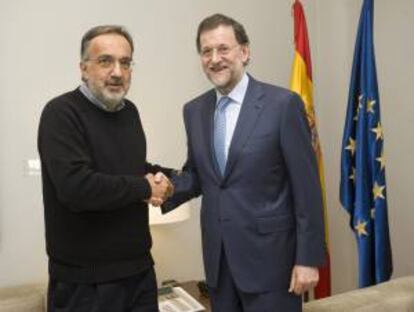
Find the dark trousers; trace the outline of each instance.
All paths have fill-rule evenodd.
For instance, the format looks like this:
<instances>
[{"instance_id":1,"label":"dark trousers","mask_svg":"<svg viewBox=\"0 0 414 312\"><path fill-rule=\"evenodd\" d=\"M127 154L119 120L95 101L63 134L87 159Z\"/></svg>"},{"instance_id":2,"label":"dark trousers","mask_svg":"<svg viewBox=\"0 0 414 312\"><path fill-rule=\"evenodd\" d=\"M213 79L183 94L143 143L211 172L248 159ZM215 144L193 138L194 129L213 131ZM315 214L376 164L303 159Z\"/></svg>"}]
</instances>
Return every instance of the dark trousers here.
<instances>
[{"instance_id":1,"label":"dark trousers","mask_svg":"<svg viewBox=\"0 0 414 312\"><path fill-rule=\"evenodd\" d=\"M298 312L302 311L301 297L289 293L288 289L279 291L272 291L260 293L247 293L242 291L237 287L233 278L224 252L222 252L218 285L215 288L209 287L209 294L213 312Z\"/></svg>"},{"instance_id":2,"label":"dark trousers","mask_svg":"<svg viewBox=\"0 0 414 312\"><path fill-rule=\"evenodd\" d=\"M153 266L146 271L134 276L126 278L108 282L93 284L80 284L63 282L52 279L49 280L48 299L48 312L158 312L157 289L155 274Z\"/></svg>"}]
</instances>

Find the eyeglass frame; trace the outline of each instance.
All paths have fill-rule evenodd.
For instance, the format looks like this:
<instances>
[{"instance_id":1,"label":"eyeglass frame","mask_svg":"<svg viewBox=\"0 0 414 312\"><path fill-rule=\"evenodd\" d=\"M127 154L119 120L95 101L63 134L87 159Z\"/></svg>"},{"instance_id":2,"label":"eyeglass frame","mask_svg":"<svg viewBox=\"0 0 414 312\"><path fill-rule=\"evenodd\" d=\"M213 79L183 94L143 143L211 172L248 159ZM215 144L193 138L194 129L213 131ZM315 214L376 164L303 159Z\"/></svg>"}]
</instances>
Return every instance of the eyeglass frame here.
<instances>
[{"instance_id":1,"label":"eyeglass frame","mask_svg":"<svg viewBox=\"0 0 414 312\"><path fill-rule=\"evenodd\" d=\"M240 44L236 44L232 46L228 46L224 44L222 44L217 47L201 49L199 54L202 58L209 59L214 55L214 50L218 56L226 56L234 49L241 46Z\"/></svg>"},{"instance_id":2,"label":"eyeglass frame","mask_svg":"<svg viewBox=\"0 0 414 312\"><path fill-rule=\"evenodd\" d=\"M83 61L86 62L94 62L100 67L104 69L112 69L114 68L116 63L118 63L120 68L121 69L127 71L131 71L135 63L132 59L127 57L119 59L114 58L113 56L107 55L102 55L96 58L88 58Z\"/></svg>"}]
</instances>

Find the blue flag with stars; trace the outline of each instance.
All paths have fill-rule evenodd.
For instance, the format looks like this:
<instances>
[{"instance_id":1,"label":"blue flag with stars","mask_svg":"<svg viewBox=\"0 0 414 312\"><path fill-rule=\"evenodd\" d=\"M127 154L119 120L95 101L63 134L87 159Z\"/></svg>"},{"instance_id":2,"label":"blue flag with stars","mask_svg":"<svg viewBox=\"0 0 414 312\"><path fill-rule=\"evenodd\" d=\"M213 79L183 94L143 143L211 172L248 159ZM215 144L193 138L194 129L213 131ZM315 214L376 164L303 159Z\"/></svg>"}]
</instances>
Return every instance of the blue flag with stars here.
<instances>
[{"instance_id":1,"label":"blue flag with stars","mask_svg":"<svg viewBox=\"0 0 414 312\"><path fill-rule=\"evenodd\" d=\"M385 174L384 139L380 118L380 105L376 71L373 38L373 0L364 0L360 18L355 48L347 111L342 144L341 165L340 201L350 215L350 225L354 232L357 240L359 263L359 287L364 287L376 284L390 279L392 272L392 259L387 210L387 194Z\"/></svg>"}]
</instances>

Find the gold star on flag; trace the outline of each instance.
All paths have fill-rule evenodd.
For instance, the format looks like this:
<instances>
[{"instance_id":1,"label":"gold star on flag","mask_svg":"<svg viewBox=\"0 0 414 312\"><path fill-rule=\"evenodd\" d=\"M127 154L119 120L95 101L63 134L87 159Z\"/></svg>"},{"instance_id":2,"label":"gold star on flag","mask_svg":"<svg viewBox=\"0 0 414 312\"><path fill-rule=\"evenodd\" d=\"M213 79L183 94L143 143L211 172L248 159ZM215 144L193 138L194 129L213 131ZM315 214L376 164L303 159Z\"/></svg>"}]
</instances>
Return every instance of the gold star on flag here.
<instances>
[{"instance_id":1,"label":"gold star on flag","mask_svg":"<svg viewBox=\"0 0 414 312\"><path fill-rule=\"evenodd\" d=\"M356 141L351 138L349 138L349 145L345 147L346 150L350 150L352 155L353 156L355 152L356 148Z\"/></svg>"},{"instance_id":2,"label":"gold star on flag","mask_svg":"<svg viewBox=\"0 0 414 312\"><path fill-rule=\"evenodd\" d=\"M352 173L349 177L349 179L354 181L355 183L356 174L356 170L353 166L352 169Z\"/></svg>"},{"instance_id":3,"label":"gold star on flag","mask_svg":"<svg viewBox=\"0 0 414 312\"><path fill-rule=\"evenodd\" d=\"M380 163L380 167L382 171L385 167L386 160L384 154L383 150L381 153L381 156L375 159Z\"/></svg>"},{"instance_id":4,"label":"gold star on flag","mask_svg":"<svg viewBox=\"0 0 414 312\"><path fill-rule=\"evenodd\" d=\"M360 237L363 235L369 236L368 235L368 233L366 229L367 223L368 222L363 222L360 220L359 219L357 225L354 226L354 228L357 232Z\"/></svg>"},{"instance_id":5,"label":"gold star on flag","mask_svg":"<svg viewBox=\"0 0 414 312\"><path fill-rule=\"evenodd\" d=\"M370 210L371 216L372 217L370 218L375 219L375 208L373 208Z\"/></svg>"},{"instance_id":6,"label":"gold star on flag","mask_svg":"<svg viewBox=\"0 0 414 312\"><path fill-rule=\"evenodd\" d=\"M376 134L376 140L380 139L383 140L383 130L380 123L379 121L376 128L373 128L370 130Z\"/></svg>"},{"instance_id":7,"label":"gold star on flag","mask_svg":"<svg viewBox=\"0 0 414 312\"><path fill-rule=\"evenodd\" d=\"M376 103L376 101L374 100L369 100L367 103L367 112L370 113L375 114L374 107L374 106Z\"/></svg>"},{"instance_id":8,"label":"gold star on flag","mask_svg":"<svg viewBox=\"0 0 414 312\"><path fill-rule=\"evenodd\" d=\"M385 188L385 186L380 186L376 181L374 185L372 192L373 191L374 200L376 200L378 198L385 199L383 192Z\"/></svg>"}]
</instances>

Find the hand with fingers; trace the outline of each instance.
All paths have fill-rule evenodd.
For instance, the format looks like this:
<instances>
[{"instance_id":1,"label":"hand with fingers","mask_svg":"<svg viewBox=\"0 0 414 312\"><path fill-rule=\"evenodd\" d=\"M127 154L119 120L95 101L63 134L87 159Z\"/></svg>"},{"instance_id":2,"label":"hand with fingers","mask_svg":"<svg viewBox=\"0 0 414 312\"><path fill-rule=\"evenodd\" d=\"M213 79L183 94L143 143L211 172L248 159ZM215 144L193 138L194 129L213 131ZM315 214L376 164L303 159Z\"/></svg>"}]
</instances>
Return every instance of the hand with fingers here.
<instances>
[{"instance_id":1,"label":"hand with fingers","mask_svg":"<svg viewBox=\"0 0 414 312\"><path fill-rule=\"evenodd\" d=\"M293 292L297 295L300 295L316 286L319 280L319 273L318 268L298 265L295 265L292 271L291 280L289 290L289 292Z\"/></svg>"},{"instance_id":2,"label":"hand with fingers","mask_svg":"<svg viewBox=\"0 0 414 312\"><path fill-rule=\"evenodd\" d=\"M158 207L174 193L174 187L170 180L161 172L159 172L154 175L150 173L145 176L147 179L151 187L151 197L147 202L151 204L156 207Z\"/></svg>"}]
</instances>

